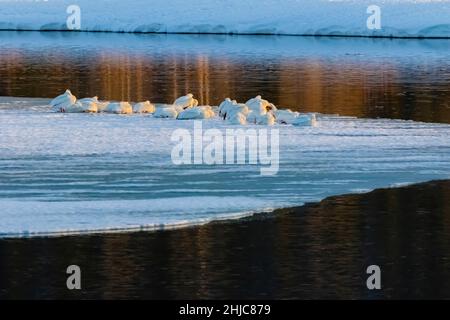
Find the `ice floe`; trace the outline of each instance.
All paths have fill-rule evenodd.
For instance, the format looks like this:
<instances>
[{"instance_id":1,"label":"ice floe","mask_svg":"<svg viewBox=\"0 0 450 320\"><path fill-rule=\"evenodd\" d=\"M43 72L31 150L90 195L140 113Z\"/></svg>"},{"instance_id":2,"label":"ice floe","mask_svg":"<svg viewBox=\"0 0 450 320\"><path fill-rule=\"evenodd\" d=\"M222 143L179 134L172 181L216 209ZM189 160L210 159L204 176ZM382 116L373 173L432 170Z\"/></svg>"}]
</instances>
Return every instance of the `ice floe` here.
<instances>
[{"instance_id":1,"label":"ice floe","mask_svg":"<svg viewBox=\"0 0 450 320\"><path fill-rule=\"evenodd\" d=\"M279 125L280 159L278 175L268 177L261 176L257 165L176 165L171 162L171 151L174 145L169 138L179 128L193 132L193 122L163 119L145 115L139 116L69 114L54 112L47 99L4 98L0 97L0 237L170 228L202 223L219 219L231 219L274 208L300 205L306 202L318 201L328 196L440 179L450 179L450 125L387 119L362 119L321 114L319 118L320 125L316 127L309 126ZM205 129L225 130L240 128L217 116L201 123ZM262 127L247 123L248 129L257 129Z\"/></svg>"}]
</instances>

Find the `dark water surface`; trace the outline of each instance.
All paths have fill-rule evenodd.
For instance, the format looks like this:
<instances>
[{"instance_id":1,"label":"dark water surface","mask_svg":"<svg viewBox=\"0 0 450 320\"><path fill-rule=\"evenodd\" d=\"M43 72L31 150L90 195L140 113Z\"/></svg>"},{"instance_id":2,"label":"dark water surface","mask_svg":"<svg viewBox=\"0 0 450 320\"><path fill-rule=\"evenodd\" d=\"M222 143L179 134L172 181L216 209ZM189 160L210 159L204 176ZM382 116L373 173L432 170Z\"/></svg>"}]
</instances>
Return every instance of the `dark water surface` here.
<instances>
[{"instance_id":1,"label":"dark water surface","mask_svg":"<svg viewBox=\"0 0 450 320\"><path fill-rule=\"evenodd\" d=\"M188 35L146 35L95 33L21 32L0 32L0 96L37 97L54 97L69 87L79 97L98 95L102 99L128 100L135 101L149 99L153 102L172 102L175 98L188 92L194 93L202 104L218 104L227 96L243 101L259 94L279 105L297 110L365 117L379 117L409 119L431 122L450 122L450 40L409 40L256 36Z\"/></svg>"},{"instance_id":2,"label":"dark water surface","mask_svg":"<svg viewBox=\"0 0 450 320\"><path fill-rule=\"evenodd\" d=\"M440 181L396 189L377 190L368 194L333 197L301 208L280 210L273 214L227 223L215 223L198 227L150 233L138 233L50 238L0 240L0 298L166 298L170 299L245 298L339 298L361 298L366 299L389 298L450 298L450 181ZM82 267L82 290L75 292L66 289L66 267L72 263ZM366 290L366 267L372 264L380 265L382 273L382 291Z\"/></svg>"}]
</instances>

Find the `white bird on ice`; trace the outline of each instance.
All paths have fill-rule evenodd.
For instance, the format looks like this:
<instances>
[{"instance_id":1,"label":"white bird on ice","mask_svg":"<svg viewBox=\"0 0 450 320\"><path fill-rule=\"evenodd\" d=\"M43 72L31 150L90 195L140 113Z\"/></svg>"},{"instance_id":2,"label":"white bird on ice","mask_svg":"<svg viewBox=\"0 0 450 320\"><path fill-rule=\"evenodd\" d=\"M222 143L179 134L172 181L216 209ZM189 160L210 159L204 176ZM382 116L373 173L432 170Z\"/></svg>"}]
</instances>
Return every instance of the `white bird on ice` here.
<instances>
[{"instance_id":1,"label":"white bird on ice","mask_svg":"<svg viewBox=\"0 0 450 320\"><path fill-rule=\"evenodd\" d=\"M66 109L75 104L76 100L77 100L75 96L73 95L69 89L67 89L64 94L60 95L55 98L50 102L50 106L55 110L61 112L66 112Z\"/></svg>"},{"instance_id":2,"label":"white bird on ice","mask_svg":"<svg viewBox=\"0 0 450 320\"><path fill-rule=\"evenodd\" d=\"M185 96L180 97L175 100L173 104L181 107L184 109L198 106L198 100L194 99L193 95L194 94L190 93Z\"/></svg>"},{"instance_id":3,"label":"white bird on ice","mask_svg":"<svg viewBox=\"0 0 450 320\"><path fill-rule=\"evenodd\" d=\"M143 102L137 103L133 106L133 113L154 113L155 111L155 106L148 101Z\"/></svg>"},{"instance_id":4,"label":"white bird on ice","mask_svg":"<svg viewBox=\"0 0 450 320\"><path fill-rule=\"evenodd\" d=\"M108 104L105 111L109 113L122 114L131 114L133 111L133 109L130 103L126 102L112 102Z\"/></svg>"}]
</instances>

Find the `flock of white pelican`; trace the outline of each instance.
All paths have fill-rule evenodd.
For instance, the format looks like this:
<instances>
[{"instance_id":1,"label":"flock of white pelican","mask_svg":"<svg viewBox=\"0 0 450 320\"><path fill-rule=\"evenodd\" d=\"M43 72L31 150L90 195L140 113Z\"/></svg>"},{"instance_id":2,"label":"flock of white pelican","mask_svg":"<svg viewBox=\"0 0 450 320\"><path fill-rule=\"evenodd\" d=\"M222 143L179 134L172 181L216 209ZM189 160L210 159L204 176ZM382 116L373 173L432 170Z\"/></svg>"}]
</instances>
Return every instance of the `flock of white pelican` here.
<instances>
[{"instance_id":1,"label":"flock of white pelican","mask_svg":"<svg viewBox=\"0 0 450 320\"><path fill-rule=\"evenodd\" d=\"M156 118L169 118L181 120L204 119L209 119L218 117L226 121L230 124L242 125L249 124L272 125L276 123L283 124L290 124L300 126L315 126L317 122L315 114L303 114L286 109L279 109L273 104L259 96L251 99L244 103L240 103L227 97L219 106L199 106L198 100L190 93L177 99L171 104L153 104L148 101L137 103L133 105L128 102L111 102L98 100L98 97L78 99L72 94L69 89L65 93L55 98L50 102L50 106L57 112L78 113L90 113L139 114L152 114Z\"/></svg>"}]
</instances>

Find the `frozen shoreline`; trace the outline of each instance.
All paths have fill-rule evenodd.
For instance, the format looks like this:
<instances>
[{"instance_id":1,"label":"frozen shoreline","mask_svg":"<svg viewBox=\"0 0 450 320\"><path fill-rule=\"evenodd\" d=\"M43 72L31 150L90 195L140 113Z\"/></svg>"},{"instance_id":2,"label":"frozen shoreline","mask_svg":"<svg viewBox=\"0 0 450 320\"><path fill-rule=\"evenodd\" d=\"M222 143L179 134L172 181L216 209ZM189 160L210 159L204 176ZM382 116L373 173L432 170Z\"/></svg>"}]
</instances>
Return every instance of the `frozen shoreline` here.
<instances>
[{"instance_id":1,"label":"frozen shoreline","mask_svg":"<svg viewBox=\"0 0 450 320\"><path fill-rule=\"evenodd\" d=\"M218 1L198 0L188 8L182 0L153 0L150 6L145 0L134 0L131 6L129 2L112 2L103 0L95 1L80 0L76 3L81 9L80 31L130 32L139 33L247 34L331 36L395 37L408 38L450 38L450 0L423 0L419 1L407 0L373 1L285 0L281 6L279 1L269 0L243 2L238 0ZM7 1L0 3L0 30L67 31L68 7L74 3L67 0L50 0L48 1L24 2ZM367 20L370 15L366 10L371 5L378 5L381 10L381 30L372 30L367 29Z\"/></svg>"},{"instance_id":2,"label":"frozen shoreline","mask_svg":"<svg viewBox=\"0 0 450 320\"><path fill-rule=\"evenodd\" d=\"M366 196L378 192L392 190L402 190L414 187L425 186L440 183L446 183L450 181L449 179L440 179L422 182L401 184L384 187L376 188L362 192L354 192L332 195L319 200L304 203L293 206L288 206L254 210L245 212L224 214L206 219L195 221L179 221L169 224L153 224L125 227L76 230L65 230L51 231L4 233L0 232L0 240L9 239L30 239L49 238L72 237L95 236L104 236L120 234L134 234L140 232L147 232L170 231L188 228L196 228L211 225L217 223L234 223L251 219L264 218L264 215L269 216L277 215L277 212L288 210L300 210L315 205L319 205L324 202L331 201L332 199L356 196Z\"/></svg>"}]
</instances>

